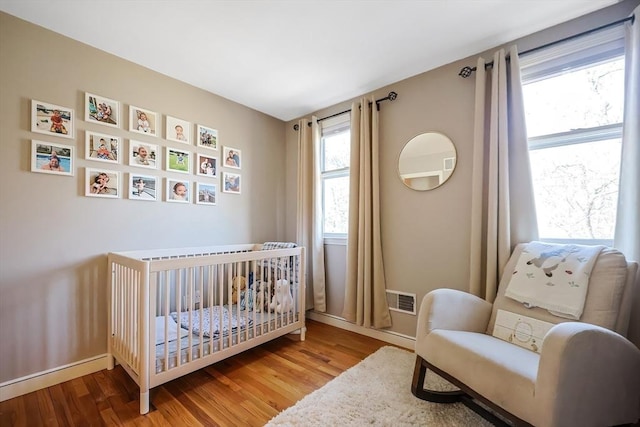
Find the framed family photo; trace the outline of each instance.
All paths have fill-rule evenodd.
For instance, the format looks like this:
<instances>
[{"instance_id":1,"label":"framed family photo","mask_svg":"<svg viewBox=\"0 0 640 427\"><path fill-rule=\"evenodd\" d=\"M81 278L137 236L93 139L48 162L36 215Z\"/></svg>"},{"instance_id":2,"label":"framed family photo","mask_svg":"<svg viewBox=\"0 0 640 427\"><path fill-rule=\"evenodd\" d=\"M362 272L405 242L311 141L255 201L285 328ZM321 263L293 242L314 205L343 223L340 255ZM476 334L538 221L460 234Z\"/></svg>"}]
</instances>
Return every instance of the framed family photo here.
<instances>
[{"instance_id":1,"label":"framed family photo","mask_svg":"<svg viewBox=\"0 0 640 427\"><path fill-rule=\"evenodd\" d=\"M132 200L147 201L158 201L158 181L157 177L138 174L136 173L129 173L129 189L128 198Z\"/></svg>"},{"instance_id":2,"label":"framed family photo","mask_svg":"<svg viewBox=\"0 0 640 427\"><path fill-rule=\"evenodd\" d=\"M223 172L222 178L223 180L223 192L237 194L241 194L241 176L238 174L226 172Z\"/></svg>"},{"instance_id":3,"label":"framed family photo","mask_svg":"<svg viewBox=\"0 0 640 427\"><path fill-rule=\"evenodd\" d=\"M209 128L201 125L197 125L197 146L208 148L214 150L218 150L218 131L215 129Z\"/></svg>"},{"instance_id":4,"label":"framed family photo","mask_svg":"<svg viewBox=\"0 0 640 427\"><path fill-rule=\"evenodd\" d=\"M120 127L120 103L114 100L85 92L85 121L97 123L113 127Z\"/></svg>"},{"instance_id":5,"label":"framed family photo","mask_svg":"<svg viewBox=\"0 0 640 427\"><path fill-rule=\"evenodd\" d=\"M32 140L31 153L31 171L34 172L44 173L67 176L74 176L74 147L55 143Z\"/></svg>"},{"instance_id":6,"label":"framed family photo","mask_svg":"<svg viewBox=\"0 0 640 427\"><path fill-rule=\"evenodd\" d=\"M116 198L120 198L120 173L117 171L102 169L86 168L85 187L85 195L91 197Z\"/></svg>"},{"instance_id":7,"label":"framed family photo","mask_svg":"<svg viewBox=\"0 0 640 427\"><path fill-rule=\"evenodd\" d=\"M73 139L74 135L75 122L74 117L74 110L70 108L35 100L31 100L31 131L34 132L63 137Z\"/></svg>"},{"instance_id":8,"label":"framed family photo","mask_svg":"<svg viewBox=\"0 0 640 427\"><path fill-rule=\"evenodd\" d=\"M186 181L179 180L167 178L166 181L166 202L186 203L190 203L190 183Z\"/></svg>"},{"instance_id":9,"label":"framed family photo","mask_svg":"<svg viewBox=\"0 0 640 427\"><path fill-rule=\"evenodd\" d=\"M119 137L110 135L102 134L90 131L85 131L85 159L114 163L120 163L119 153L121 145Z\"/></svg>"},{"instance_id":10,"label":"framed family photo","mask_svg":"<svg viewBox=\"0 0 640 427\"><path fill-rule=\"evenodd\" d=\"M241 150L234 148L225 146L223 152L224 163L223 165L230 168L241 169Z\"/></svg>"},{"instance_id":11,"label":"framed family photo","mask_svg":"<svg viewBox=\"0 0 640 427\"><path fill-rule=\"evenodd\" d=\"M217 193L217 188L216 184L196 182L196 204L211 205L216 205Z\"/></svg>"},{"instance_id":12,"label":"framed family photo","mask_svg":"<svg viewBox=\"0 0 640 427\"><path fill-rule=\"evenodd\" d=\"M166 126L165 137L167 140L190 144L191 144L191 125L189 122L169 116L166 116Z\"/></svg>"},{"instance_id":13,"label":"framed family photo","mask_svg":"<svg viewBox=\"0 0 640 427\"><path fill-rule=\"evenodd\" d=\"M153 169L157 169L159 150L158 146L153 144L133 140L129 140L129 165L132 166L148 168Z\"/></svg>"},{"instance_id":14,"label":"framed family photo","mask_svg":"<svg viewBox=\"0 0 640 427\"><path fill-rule=\"evenodd\" d=\"M198 153L196 162L197 168L197 175L212 177L217 177L218 163L218 158Z\"/></svg>"},{"instance_id":15,"label":"framed family photo","mask_svg":"<svg viewBox=\"0 0 640 427\"><path fill-rule=\"evenodd\" d=\"M131 105L129 108L129 129L130 131L153 136L157 136L157 126L158 124L157 113L152 111Z\"/></svg>"},{"instance_id":16,"label":"framed family photo","mask_svg":"<svg viewBox=\"0 0 640 427\"><path fill-rule=\"evenodd\" d=\"M184 173L190 173L190 154L189 152L169 147L166 147L166 170L175 172Z\"/></svg>"}]
</instances>

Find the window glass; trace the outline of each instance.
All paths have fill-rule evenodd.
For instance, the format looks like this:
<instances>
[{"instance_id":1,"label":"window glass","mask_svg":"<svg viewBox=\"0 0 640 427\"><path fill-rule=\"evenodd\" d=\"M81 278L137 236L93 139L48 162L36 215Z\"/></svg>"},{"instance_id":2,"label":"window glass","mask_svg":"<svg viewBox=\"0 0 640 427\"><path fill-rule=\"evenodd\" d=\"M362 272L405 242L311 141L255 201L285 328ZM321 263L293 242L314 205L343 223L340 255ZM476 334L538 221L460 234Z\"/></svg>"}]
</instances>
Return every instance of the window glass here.
<instances>
[{"instance_id":1,"label":"window glass","mask_svg":"<svg viewBox=\"0 0 640 427\"><path fill-rule=\"evenodd\" d=\"M553 147L530 151L531 165L540 236L558 239L611 239L614 233L619 174L621 141L617 139Z\"/></svg>"},{"instance_id":2,"label":"window glass","mask_svg":"<svg viewBox=\"0 0 640 427\"><path fill-rule=\"evenodd\" d=\"M350 114L346 114L321 122L321 150L322 210L323 233L325 237L346 238L348 230L349 188L350 144Z\"/></svg>"},{"instance_id":3,"label":"window glass","mask_svg":"<svg viewBox=\"0 0 640 427\"><path fill-rule=\"evenodd\" d=\"M623 57L613 61L566 72L562 74L528 84L523 87L524 96L526 101L526 115L528 136L533 137L548 134L565 132L577 129L614 124L622 122L623 108L624 62Z\"/></svg>"},{"instance_id":4,"label":"window glass","mask_svg":"<svg viewBox=\"0 0 640 427\"><path fill-rule=\"evenodd\" d=\"M349 185L349 176L341 176L343 177L329 178L324 180L323 202L324 206L324 233L335 234L347 234L348 228Z\"/></svg>"},{"instance_id":5,"label":"window glass","mask_svg":"<svg viewBox=\"0 0 640 427\"><path fill-rule=\"evenodd\" d=\"M323 152L323 171L335 170L349 167L350 157L350 133L347 129L342 131L333 133L323 138L324 149Z\"/></svg>"}]
</instances>

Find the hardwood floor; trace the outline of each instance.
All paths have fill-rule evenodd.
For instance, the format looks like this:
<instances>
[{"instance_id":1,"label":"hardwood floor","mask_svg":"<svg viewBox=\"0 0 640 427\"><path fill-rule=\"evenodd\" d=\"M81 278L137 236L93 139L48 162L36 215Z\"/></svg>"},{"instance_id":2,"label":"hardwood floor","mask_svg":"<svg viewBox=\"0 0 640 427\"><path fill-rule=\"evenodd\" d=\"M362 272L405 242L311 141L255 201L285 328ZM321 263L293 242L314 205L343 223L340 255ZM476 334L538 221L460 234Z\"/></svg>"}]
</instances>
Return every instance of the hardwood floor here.
<instances>
[{"instance_id":1,"label":"hardwood floor","mask_svg":"<svg viewBox=\"0 0 640 427\"><path fill-rule=\"evenodd\" d=\"M301 342L298 335L285 336L157 387L151 390L151 411L145 415L139 415L139 391L136 385L120 366L111 371L104 370L0 403L0 426L161 426L262 426L281 411L293 405L304 396L319 388L387 343L307 319L306 341Z\"/></svg>"}]
</instances>

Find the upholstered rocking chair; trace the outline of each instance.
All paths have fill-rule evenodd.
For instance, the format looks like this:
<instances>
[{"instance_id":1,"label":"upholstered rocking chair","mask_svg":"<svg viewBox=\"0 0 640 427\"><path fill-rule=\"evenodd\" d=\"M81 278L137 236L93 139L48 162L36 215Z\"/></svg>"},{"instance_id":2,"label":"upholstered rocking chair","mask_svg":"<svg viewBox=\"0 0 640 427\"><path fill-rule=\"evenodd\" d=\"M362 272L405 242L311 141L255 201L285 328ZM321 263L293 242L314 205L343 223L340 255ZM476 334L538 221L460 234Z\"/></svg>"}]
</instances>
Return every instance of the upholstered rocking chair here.
<instances>
[{"instance_id":1,"label":"upholstered rocking chair","mask_svg":"<svg viewBox=\"0 0 640 427\"><path fill-rule=\"evenodd\" d=\"M493 304L468 293L450 289L436 289L424 297L419 312L416 342L416 361L411 390L415 396L424 400L443 403L462 402L496 425L506 425L550 427L561 426L597 427L636 423L640 418L640 350L625 337L628 327L633 293L638 291L637 263L627 261L622 253L612 248L604 248L595 259L588 283L588 289L579 321L559 317L540 307L529 308L505 294L520 257L527 246L521 244L516 247L504 271L496 299ZM424 389L427 368L458 387L460 391L438 392Z\"/></svg>"}]
</instances>

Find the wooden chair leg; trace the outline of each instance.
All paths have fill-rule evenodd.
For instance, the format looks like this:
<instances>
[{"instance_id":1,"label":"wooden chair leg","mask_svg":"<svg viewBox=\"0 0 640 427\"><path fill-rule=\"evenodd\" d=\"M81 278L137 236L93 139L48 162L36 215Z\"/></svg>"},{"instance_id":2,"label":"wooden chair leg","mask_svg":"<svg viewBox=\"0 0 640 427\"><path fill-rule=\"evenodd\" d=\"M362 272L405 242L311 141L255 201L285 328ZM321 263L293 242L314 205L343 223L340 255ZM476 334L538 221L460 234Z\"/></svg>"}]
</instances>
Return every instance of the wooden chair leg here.
<instances>
[{"instance_id":1,"label":"wooden chair leg","mask_svg":"<svg viewBox=\"0 0 640 427\"><path fill-rule=\"evenodd\" d=\"M438 403L451 403L460 402L465 394L462 390L450 391L434 391L425 389L424 384L427 368L426 361L416 354L416 360L411 388L411 391L413 395L422 400Z\"/></svg>"}]
</instances>

